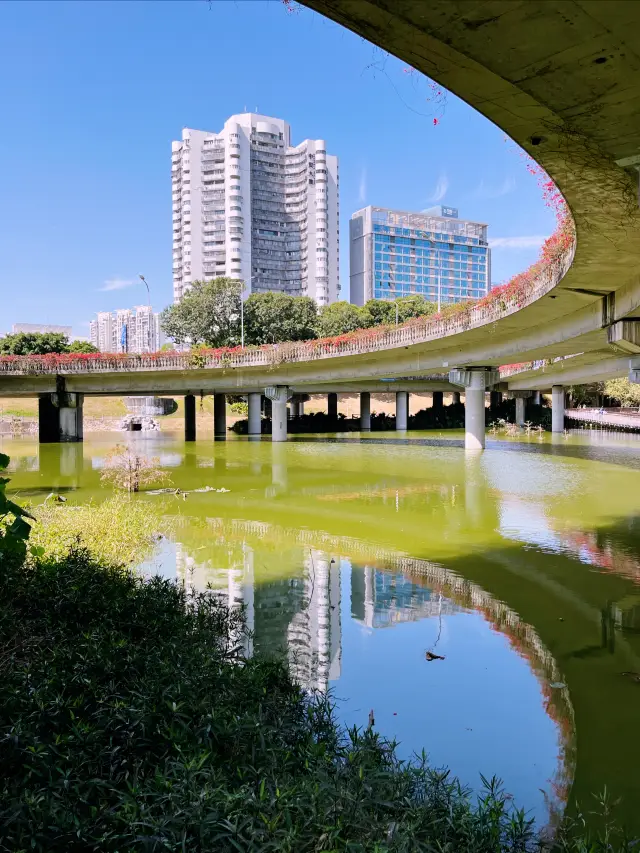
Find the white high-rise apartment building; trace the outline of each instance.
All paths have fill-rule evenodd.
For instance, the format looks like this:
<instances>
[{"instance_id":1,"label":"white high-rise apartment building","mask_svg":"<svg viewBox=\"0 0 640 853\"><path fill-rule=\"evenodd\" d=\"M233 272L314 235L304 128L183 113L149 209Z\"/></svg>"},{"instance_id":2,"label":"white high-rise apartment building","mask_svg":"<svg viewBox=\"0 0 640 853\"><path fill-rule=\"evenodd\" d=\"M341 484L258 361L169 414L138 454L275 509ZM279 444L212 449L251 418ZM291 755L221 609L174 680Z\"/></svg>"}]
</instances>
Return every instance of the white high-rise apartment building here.
<instances>
[{"instance_id":1,"label":"white high-rise apartment building","mask_svg":"<svg viewBox=\"0 0 640 853\"><path fill-rule=\"evenodd\" d=\"M283 120L248 112L228 118L220 134L184 128L181 141L172 142L173 260L174 301L179 301L193 281L225 276L245 281L245 296L252 292L282 291L292 295L308 295L324 306L339 298L339 184L337 156L327 155L325 140L305 140L295 147L291 146L289 125Z\"/></svg>"},{"instance_id":2,"label":"white high-rise apartment building","mask_svg":"<svg viewBox=\"0 0 640 853\"><path fill-rule=\"evenodd\" d=\"M90 322L90 340L101 352L110 353L133 353L155 352L160 349L166 338L160 327L160 315L153 312L149 305L137 306L133 309L118 309L114 312L98 312L96 320Z\"/></svg>"}]
</instances>

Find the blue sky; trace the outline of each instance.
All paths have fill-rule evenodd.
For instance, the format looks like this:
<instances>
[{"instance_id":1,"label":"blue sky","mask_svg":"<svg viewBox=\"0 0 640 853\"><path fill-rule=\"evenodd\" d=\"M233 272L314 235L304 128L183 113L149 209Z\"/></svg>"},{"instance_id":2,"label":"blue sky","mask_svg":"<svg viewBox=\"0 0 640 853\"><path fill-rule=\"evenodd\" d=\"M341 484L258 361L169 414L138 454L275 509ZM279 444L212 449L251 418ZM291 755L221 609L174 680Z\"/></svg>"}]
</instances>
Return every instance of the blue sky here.
<instances>
[{"instance_id":1,"label":"blue sky","mask_svg":"<svg viewBox=\"0 0 640 853\"><path fill-rule=\"evenodd\" d=\"M0 3L0 53L3 185L0 212L0 331L9 331L13 322L46 322L73 325L76 334L86 334L94 313L146 302L146 294L136 275L143 272L151 285L153 307L159 310L172 300L170 140L180 138L183 125L217 132L230 114L254 109L289 121L294 144L307 137L326 139L329 152L339 155L341 182L341 279L348 294L348 218L366 203L418 211L439 201L459 208L461 217L488 222L490 237L498 242L493 254L493 280L498 283L534 261L540 239L553 231L554 220L513 144L496 128L451 94L438 96L425 79L346 30L305 9L290 14L280 0L207 0L147 2L21 2Z\"/></svg>"}]
</instances>

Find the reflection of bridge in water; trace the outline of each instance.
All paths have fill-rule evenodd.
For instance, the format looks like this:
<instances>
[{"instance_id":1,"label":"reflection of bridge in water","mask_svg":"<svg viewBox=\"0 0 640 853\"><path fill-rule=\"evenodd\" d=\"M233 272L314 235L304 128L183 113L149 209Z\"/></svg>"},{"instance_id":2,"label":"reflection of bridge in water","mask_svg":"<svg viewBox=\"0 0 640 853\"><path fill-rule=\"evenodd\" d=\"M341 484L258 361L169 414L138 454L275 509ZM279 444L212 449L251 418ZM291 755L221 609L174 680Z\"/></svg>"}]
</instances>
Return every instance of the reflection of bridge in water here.
<instances>
[{"instance_id":1,"label":"reflection of bridge in water","mask_svg":"<svg viewBox=\"0 0 640 853\"><path fill-rule=\"evenodd\" d=\"M436 618L470 610L478 611L493 629L507 638L513 651L526 660L541 686L547 713L557 723L560 743L559 770L551 782L553 793L549 805L554 815L564 808L573 778L575 762L573 709L557 663L532 626L524 623L517 613L472 582L439 565L416 559L352 538L308 530L286 528L264 522L207 518L205 522L209 537L220 548L218 559L197 561L183 546L178 546L178 576L189 588L204 589L210 584L232 608L244 605L255 648L286 651L294 676L307 688L324 690L341 676L342 654L341 594L350 593L351 617L374 630L423 619ZM265 555L272 548L279 570L274 572ZM260 558L260 582L256 582L255 561Z\"/></svg>"}]
</instances>

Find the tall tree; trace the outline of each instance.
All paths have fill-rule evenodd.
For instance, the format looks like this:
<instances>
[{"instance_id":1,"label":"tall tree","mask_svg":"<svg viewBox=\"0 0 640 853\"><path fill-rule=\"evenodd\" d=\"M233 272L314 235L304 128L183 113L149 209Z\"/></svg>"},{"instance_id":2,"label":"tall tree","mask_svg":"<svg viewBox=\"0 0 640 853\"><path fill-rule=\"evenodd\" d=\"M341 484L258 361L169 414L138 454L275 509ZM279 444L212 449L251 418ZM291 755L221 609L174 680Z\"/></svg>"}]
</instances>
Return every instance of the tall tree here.
<instances>
[{"instance_id":1,"label":"tall tree","mask_svg":"<svg viewBox=\"0 0 640 853\"><path fill-rule=\"evenodd\" d=\"M66 336L60 333L22 333L9 334L0 340L0 354L21 355L45 355L51 353L64 353L69 351L68 340Z\"/></svg>"},{"instance_id":2,"label":"tall tree","mask_svg":"<svg viewBox=\"0 0 640 853\"><path fill-rule=\"evenodd\" d=\"M640 385L630 382L628 378L624 377L607 381L604 384L604 394L619 403L623 407L631 407L640 405Z\"/></svg>"},{"instance_id":3,"label":"tall tree","mask_svg":"<svg viewBox=\"0 0 640 853\"><path fill-rule=\"evenodd\" d=\"M179 344L187 343L213 347L238 345L240 341L240 320L242 284L240 280L222 277L206 281L194 281L192 287L179 302L164 309L161 315L161 325L166 334Z\"/></svg>"},{"instance_id":4,"label":"tall tree","mask_svg":"<svg viewBox=\"0 0 640 853\"><path fill-rule=\"evenodd\" d=\"M360 311L363 319L363 325L370 326L389 324L395 323L395 303L388 300L372 299L367 301Z\"/></svg>"},{"instance_id":5,"label":"tall tree","mask_svg":"<svg viewBox=\"0 0 640 853\"><path fill-rule=\"evenodd\" d=\"M421 316L426 316L437 312L437 305L427 300L421 294L413 294L404 297L400 297L396 300L398 307L399 322L403 322L411 318Z\"/></svg>"},{"instance_id":6,"label":"tall tree","mask_svg":"<svg viewBox=\"0 0 640 853\"><path fill-rule=\"evenodd\" d=\"M316 336L317 307L315 301L309 297L296 297L278 292L252 293L247 299L244 307L245 341L250 344L276 343L286 341L308 340Z\"/></svg>"},{"instance_id":7,"label":"tall tree","mask_svg":"<svg viewBox=\"0 0 640 853\"><path fill-rule=\"evenodd\" d=\"M68 350L71 353L82 353L87 354L94 353L98 353L99 349L89 342L87 341L76 340L69 345Z\"/></svg>"},{"instance_id":8,"label":"tall tree","mask_svg":"<svg viewBox=\"0 0 640 853\"><path fill-rule=\"evenodd\" d=\"M361 308L346 301L338 301L321 308L318 317L316 328L319 337L330 337L346 333L361 328L367 324Z\"/></svg>"}]
</instances>

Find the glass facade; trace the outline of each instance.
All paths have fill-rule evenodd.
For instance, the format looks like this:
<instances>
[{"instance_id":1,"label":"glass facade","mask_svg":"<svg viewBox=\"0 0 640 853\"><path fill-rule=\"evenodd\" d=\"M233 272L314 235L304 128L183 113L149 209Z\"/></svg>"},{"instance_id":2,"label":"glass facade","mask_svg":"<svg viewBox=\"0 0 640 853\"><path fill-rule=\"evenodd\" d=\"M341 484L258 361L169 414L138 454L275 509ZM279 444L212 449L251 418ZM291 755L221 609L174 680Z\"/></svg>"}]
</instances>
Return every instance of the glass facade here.
<instances>
[{"instance_id":1,"label":"glass facade","mask_svg":"<svg viewBox=\"0 0 640 853\"><path fill-rule=\"evenodd\" d=\"M392 299L413 294L420 294L430 301L437 302L439 296L443 304L481 297L488 292L490 279L490 252L487 242L487 225L457 219L457 210L450 208L438 208L439 215L406 213L376 208L371 208L371 237L369 246L367 294L377 299Z\"/></svg>"}]
</instances>

